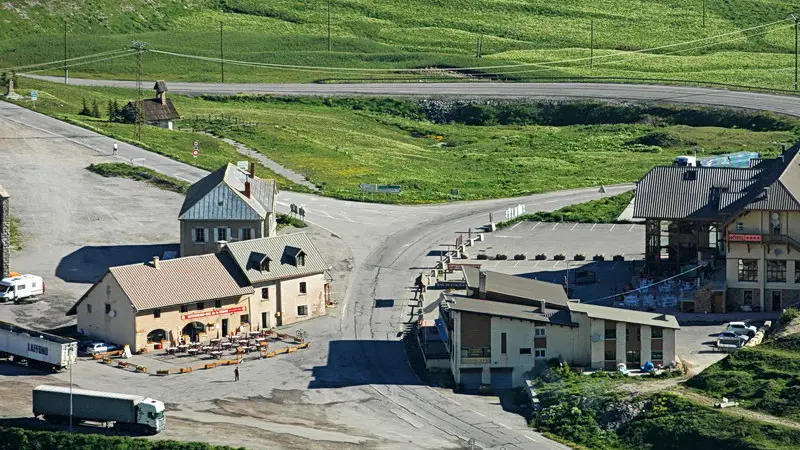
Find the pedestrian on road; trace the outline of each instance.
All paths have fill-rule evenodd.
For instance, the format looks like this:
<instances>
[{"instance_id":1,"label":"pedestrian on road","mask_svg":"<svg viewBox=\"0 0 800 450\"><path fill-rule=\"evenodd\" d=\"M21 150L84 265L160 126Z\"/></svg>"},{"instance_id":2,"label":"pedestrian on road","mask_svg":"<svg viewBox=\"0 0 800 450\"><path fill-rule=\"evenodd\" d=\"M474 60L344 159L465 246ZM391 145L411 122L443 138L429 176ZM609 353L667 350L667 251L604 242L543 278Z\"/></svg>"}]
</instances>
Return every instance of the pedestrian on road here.
<instances>
[{"instance_id":1,"label":"pedestrian on road","mask_svg":"<svg viewBox=\"0 0 800 450\"><path fill-rule=\"evenodd\" d=\"M113 145L113 155L117 155L118 151L118 144L115 142Z\"/></svg>"},{"instance_id":2,"label":"pedestrian on road","mask_svg":"<svg viewBox=\"0 0 800 450\"><path fill-rule=\"evenodd\" d=\"M240 377L240 374L239 369L237 366L234 371L235 378L235 382L238 382Z\"/></svg>"}]
</instances>

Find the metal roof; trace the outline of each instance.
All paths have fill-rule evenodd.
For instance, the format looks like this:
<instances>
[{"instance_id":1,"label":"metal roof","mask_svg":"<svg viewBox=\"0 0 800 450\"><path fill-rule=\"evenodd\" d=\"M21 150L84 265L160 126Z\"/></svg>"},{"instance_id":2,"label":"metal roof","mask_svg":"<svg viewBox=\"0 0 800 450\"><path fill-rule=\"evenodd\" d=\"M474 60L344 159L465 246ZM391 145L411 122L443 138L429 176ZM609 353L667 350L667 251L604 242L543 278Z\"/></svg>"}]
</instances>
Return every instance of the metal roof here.
<instances>
[{"instance_id":1,"label":"metal roof","mask_svg":"<svg viewBox=\"0 0 800 450\"><path fill-rule=\"evenodd\" d=\"M617 308L576 302L569 302L569 310L586 314L591 318L596 319L638 324L656 327L675 329L681 329L675 316L663 314Z\"/></svg>"},{"instance_id":2,"label":"metal roof","mask_svg":"<svg viewBox=\"0 0 800 450\"><path fill-rule=\"evenodd\" d=\"M671 166L655 167L638 182L636 192L633 216L639 218L674 219L723 220L737 215L745 210L800 211L800 144L797 144L777 158L760 160L751 164L751 168L711 167L681 167Z\"/></svg>"},{"instance_id":3,"label":"metal roof","mask_svg":"<svg viewBox=\"0 0 800 450\"><path fill-rule=\"evenodd\" d=\"M483 270L486 276L486 291L488 295L493 293L530 300L543 300L550 304L562 306L567 305L568 297L564 289L561 285L493 271ZM463 270L467 284L470 289L478 290L481 269L473 267L464 267Z\"/></svg>"},{"instance_id":4,"label":"metal roof","mask_svg":"<svg viewBox=\"0 0 800 450\"><path fill-rule=\"evenodd\" d=\"M43 339L61 344L67 344L77 342L73 339L60 336L41 331L29 329L13 324L6 322L0 321L0 328L7 331L18 334L26 334L32 337L39 337Z\"/></svg>"},{"instance_id":5,"label":"metal roof","mask_svg":"<svg viewBox=\"0 0 800 450\"><path fill-rule=\"evenodd\" d=\"M275 180L253 177L232 164L228 163L192 185L189 189L179 214L179 220L262 220L274 211L275 196L277 192ZM250 182L250 197L245 196L245 182Z\"/></svg>"},{"instance_id":6,"label":"metal roof","mask_svg":"<svg viewBox=\"0 0 800 450\"><path fill-rule=\"evenodd\" d=\"M142 101L141 106L144 116L144 121L149 122L167 120L175 120L180 118L180 117L174 105L170 99L167 99L164 105L160 99L146 99ZM135 108L135 105L140 104L137 102L129 102L125 108Z\"/></svg>"},{"instance_id":7,"label":"metal roof","mask_svg":"<svg viewBox=\"0 0 800 450\"><path fill-rule=\"evenodd\" d=\"M96 397L109 398L115 399L128 400L137 402L145 399L145 396L139 395L134 395L90 390L74 388L70 390L69 386L40 385L33 389L36 391L40 391L57 393L69 395L71 393L74 395L84 395Z\"/></svg>"},{"instance_id":8,"label":"metal roof","mask_svg":"<svg viewBox=\"0 0 800 450\"><path fill-rule=\"evenodd\" d=\"M156 90L157 94L160 94L168 91L165 80L157 80L153 88L155 90Z\"/></svg>"},{"instance_id":9,"label":"metal roof","mask_svg":"<svg viewBox=\"0 0 800 450\"><path fill-rule=\"evenodd\" d=\"M328 266L308 236L304 233L294 233L279 236L233 242L226 244L226 249L251 284L273 280L305 276L325 272ZM305 265L297 266L295 257L300 250L305 254ZM261 271L259 262L266 258L270 259L269 271Z\"/></svg>"},{"instance_id":10,"label":"metal roof","mask_svg":"<svg viewBox=\"0 0 800 450\"><path fill-rule=\"evenodd\" d=\"M568 315L563 314L562 311L554 309L545 309L544 313L541 312L540 307L529 305L475 298L464 296L448 294L442 293L445 306L450 310L464 312L531 321L533 322L550 323L561 325L578 326L570 320Z\"/></svg>"},{"instance_id":11,"label":"metal roof","mask_svg":"<svg viewBox=\"0 0 800 450\"><path fill-rule=\"evenodd\" d=\"M79 305L98 284L108 276L113 276L137 311L174 306L190 303L234 297L253 293L254 291L229 255L224 253L218 253L178 258L159 262L159 269L151 263L112 267L107 274L92 286L70 310L67 315L75 314Z\"/></svg>"}]
</instances>

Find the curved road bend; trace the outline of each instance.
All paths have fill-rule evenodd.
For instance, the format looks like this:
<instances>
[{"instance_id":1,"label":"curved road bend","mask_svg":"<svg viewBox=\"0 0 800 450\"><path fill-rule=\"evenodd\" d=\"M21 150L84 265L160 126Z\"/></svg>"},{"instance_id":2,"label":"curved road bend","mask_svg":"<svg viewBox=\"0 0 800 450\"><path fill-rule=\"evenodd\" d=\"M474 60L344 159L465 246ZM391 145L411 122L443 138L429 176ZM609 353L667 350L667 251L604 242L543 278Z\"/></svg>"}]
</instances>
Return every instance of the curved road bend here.
<instances>
[{"instance_id":1,"label":"curved road bend","mask_svg":"<svg viewBox=\"0 0 800 450\"><path fill-rule=\"evenodd\" d=\"M455 96L518 97L552 99L592 99L695 104L761 110L800 117L800 97L710 88L663 85L653 85L601 83L493 83L489 82L457 83L389 83L330 84L207 83L169 82L170 92L192 95L223 94L324 95L416 96ZM86 86L102 86L135 88L135 81L71 79L70 84ZM34 78L61 83L62 78L31 75L25 75Z\"/></svg>"}]
</instances>

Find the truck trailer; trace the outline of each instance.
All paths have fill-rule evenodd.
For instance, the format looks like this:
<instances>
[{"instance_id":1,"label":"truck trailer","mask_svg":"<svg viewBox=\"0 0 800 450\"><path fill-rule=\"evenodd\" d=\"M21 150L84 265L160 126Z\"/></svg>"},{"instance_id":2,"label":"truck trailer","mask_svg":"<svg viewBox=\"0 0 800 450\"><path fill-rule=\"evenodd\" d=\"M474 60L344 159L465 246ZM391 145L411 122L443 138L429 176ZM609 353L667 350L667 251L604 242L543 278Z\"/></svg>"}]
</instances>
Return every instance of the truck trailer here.
<instances>
[{"instance_id":1,"label":"truck trailer","mask_svg":"<svg viewBox=\"0 0 800 450\"><path fill-rule=\"evenodd\" d=\"M77 357L77 342L74 340L39 331L31 330L9 323L0 321L0 358L7 358L20 363L24 363L31 367L43 369L61 370L74 363Z\"/></svg>"},{"instance_id":2,"label":"truck trailer","mask_svg":"<svg viewBox=\"0 0 800 450\"><path fill-rule=\"evenodd\" d=\"M160 401L137 395L131 395L70 388L69 386L60 386L40 385L33 390L33 417L42 417L49 422L59 424L67 424L70 420L70 396L72 400L71 415L74 424L85 422L95 422L105 425L112 425L118 429L129 432L148 434L160 433L165 427L165 405Z\"/></svg>"},{"instance_id":3,"label":"truck trailer","mask_svg":"<svg viewBox=\"0 0 800 450\"><path fill-rule=\"evenodd\" d=\"M686 167L723 167L746 168L750 167L751 161L759 158L759 154L755 152L740 152L699 158L695 156L677 156L672 165Z\"/></svg>"}]
</instances>

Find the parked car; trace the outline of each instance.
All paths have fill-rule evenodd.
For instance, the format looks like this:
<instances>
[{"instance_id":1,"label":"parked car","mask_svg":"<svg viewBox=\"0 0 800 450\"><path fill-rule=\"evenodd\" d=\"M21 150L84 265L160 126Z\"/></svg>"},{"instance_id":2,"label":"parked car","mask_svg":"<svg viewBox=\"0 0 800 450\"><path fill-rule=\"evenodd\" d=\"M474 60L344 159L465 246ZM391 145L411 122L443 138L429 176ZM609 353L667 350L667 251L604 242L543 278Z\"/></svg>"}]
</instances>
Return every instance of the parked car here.
<instances>
[{"instance_id":1,"label":"parked car","mask_svg":"<svg viewBox=\"0 0 800 450\"><path fill-rule=\"evenodd\" d=\"M717 337L717 341L718 345L722 343L723 344L735 344L741 346L748 341L749 341L750 337L745 334L738 334L732 331L722 331Z\"/></svg>"},{"instance_id":2,"label":"parked car","mask_svg":"<svg viewBox=\"0 0 800 450\"><path fill-rule=\"evenodd\" d=\"M120 349L117 345L100 342L95 342L88 345L86 352L91 355L110 352Z\"/></svg>"},{"instance_id":3,"label":"parked car","mask_svg":"<svg viewBox=\"0 0 800 450\"><path fill-rule=\"evenodd\" d=\"M748 326L745 322L730 322L727 327L726 331L730 331L740 335L746 335L751 338L756 334L757 330L756 326Z\"/></svg>"}]
</instances>

